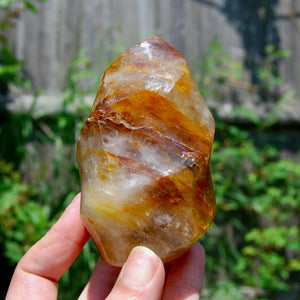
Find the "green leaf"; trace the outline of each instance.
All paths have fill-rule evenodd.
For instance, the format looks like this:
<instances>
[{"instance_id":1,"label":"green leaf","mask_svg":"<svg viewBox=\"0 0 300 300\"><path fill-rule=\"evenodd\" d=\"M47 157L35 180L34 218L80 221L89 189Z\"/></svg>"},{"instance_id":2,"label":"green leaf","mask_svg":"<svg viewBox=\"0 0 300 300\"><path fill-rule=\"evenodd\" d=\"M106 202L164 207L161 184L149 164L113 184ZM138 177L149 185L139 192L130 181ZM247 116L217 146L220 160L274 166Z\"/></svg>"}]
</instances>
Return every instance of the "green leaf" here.
<instances>
[{"instance_id":1,"label":"green leaf","mask_svg":"<svg viewBox=\"0 0 300 300\"><path fill-rule=\"evenodd\" d=\"M300 259L296 258L289 260L288 265L288 269L291 271L300 271Z\"/></svg>"},{"instance_id":2,"label":"green leaf","mask_svg":"<svg viewBox=\"0 0 300 300\"><path fill-rule=\"evenodd\" d=\"M38 12L37 11L37 9L35 5L30 1L23 1L27 9L28 9L34 13Z\"/></svg>"},{"instance_id":3,"label":"green leaf","mask_svg":"<svg viewBox=\"0 0 300 300\"><path fill-rule=\"evenodd\" d=\"M254 256L258 255L260 250L256 247L251 246L248 246L244 247L242 251L244 255L249 256Z\"/></svg>"},{"instance_id":4,"label":"green leaf","mask_svg":"<svg viewBox=\"0 0 300 300\"><path fill-rule=\"evenodd\" d=\"M260 121L260 119L257 114L253 109L244 107L237 107L232 110L232 112L233 116L238 117L244 117L249 120L255 124L258 124Z\"/></svg>"},{"instance_id":5,"label":"green leaf","mask_svg":"<svg viewBox=\"0 0 300 300\"><path fill-rule=\"evenodd\" d=\"M5 243L4 255L8 258L11 263L12 264L16 264L22 257L25 253L23 249L20 247L19 243L12 241L10 241Z\"/></svg>"}]
</instances>

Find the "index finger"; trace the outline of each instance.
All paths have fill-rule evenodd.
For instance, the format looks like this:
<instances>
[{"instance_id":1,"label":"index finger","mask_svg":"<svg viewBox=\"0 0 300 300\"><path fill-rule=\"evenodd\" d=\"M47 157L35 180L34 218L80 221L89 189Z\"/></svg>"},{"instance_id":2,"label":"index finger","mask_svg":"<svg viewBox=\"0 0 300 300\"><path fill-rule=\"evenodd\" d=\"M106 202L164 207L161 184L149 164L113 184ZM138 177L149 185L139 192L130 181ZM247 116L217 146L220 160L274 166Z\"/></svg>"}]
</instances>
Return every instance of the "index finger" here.
<instances>
[{"instance_id":1,"label":"index finger","mask_svg":"<svg viewBox=\"0 0 300 300\"><path fill-rule=\"evenodd\" d=\"M57 282L70 266L79 254L89 238L89 235L80 217L80 194L78 194L71 203L57 222L44 237L33 246L24 256L17 265L7 295L7 299L56 299L58 290L58 286Z\"/></svg>"}]
</instances>

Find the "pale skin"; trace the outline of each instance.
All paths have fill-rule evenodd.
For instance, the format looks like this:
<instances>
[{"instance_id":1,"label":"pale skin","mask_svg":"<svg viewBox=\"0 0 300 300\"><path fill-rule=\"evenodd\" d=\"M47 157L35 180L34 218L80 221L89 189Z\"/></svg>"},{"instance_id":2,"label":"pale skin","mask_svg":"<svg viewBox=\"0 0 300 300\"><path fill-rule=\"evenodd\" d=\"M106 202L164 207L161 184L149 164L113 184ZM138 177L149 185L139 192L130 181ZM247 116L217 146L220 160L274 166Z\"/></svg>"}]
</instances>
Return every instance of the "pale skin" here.
<instances>
[{"instance_id":1,"label":"pale skin","mask_svg":"<svg viewBox=\"0 0 300 300\"><path fill-rule=\"evenodd\" d=\"M199 299L204 275L205 253L200 243L195 243L175 264L165 267L159 257L153 252L147 248L139 246L133 249L122 269L108 265L100 257L87 284L79 297L80 300L106 299L111 300L119 299L176 300L194 300ZM80 194L78 194L67 208L61 217L48 233L27 252L17 265L8 290L6 300L28 299L33 300L37 299L50 300L57 299L58 291L58 282L61 277L68 269L79 254L90 237L79 215L80 205Z\"/></svg>"}]
</instances>

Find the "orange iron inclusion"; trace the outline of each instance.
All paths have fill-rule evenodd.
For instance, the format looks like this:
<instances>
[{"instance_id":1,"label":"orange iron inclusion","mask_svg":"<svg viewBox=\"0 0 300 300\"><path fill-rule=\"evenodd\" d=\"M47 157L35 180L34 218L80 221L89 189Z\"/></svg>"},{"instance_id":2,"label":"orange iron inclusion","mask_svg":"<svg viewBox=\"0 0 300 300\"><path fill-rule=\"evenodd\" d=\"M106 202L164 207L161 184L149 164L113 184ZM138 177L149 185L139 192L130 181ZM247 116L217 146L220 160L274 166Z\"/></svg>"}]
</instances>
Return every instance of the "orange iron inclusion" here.
<instances>
[{"instance_id":1,"label":"orange iron inclusion","mask_svg":"<svg viewBox=\"0 0 300 300\"><path fill-rule=\"evenodd\" d=\"M81 131L77 147L77 157L82 185L81 216L86 226L105 261L113 266L122 266L132 248L138 245L146 246L158 254L165 263L170 263L182 255L211 226L215 213L215 200L210 171L210 159L215 127L213 117L201 96L192 78L185 60L179 52L165 41L157 37L152 37L131 48L115 61L105 72L91 111Z\"/></svg>"}]
</instances>

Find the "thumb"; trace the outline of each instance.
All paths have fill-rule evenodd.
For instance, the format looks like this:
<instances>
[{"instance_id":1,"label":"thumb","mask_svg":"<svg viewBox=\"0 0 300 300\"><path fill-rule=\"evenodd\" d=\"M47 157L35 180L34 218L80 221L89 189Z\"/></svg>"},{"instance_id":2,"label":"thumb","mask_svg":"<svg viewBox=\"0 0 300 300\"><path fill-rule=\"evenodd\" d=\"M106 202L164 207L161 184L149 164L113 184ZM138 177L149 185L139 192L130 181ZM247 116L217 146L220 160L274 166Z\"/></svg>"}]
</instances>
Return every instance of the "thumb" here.
<instances>
[{"instance_id":1,"label":"thumb","mask_svg":"<svg viewBox=\"0 0 300 300\"><path fill-rule=\"evenodd\" d=\"M133 248L130 254L120 273L120 274L111 292L107 298L107 300L122 299L147 299L152 300L161 299L164 283L165 273L163 264L161 260L154 252L147 248L140 246Z\"/></svg>"}]
</instances>

